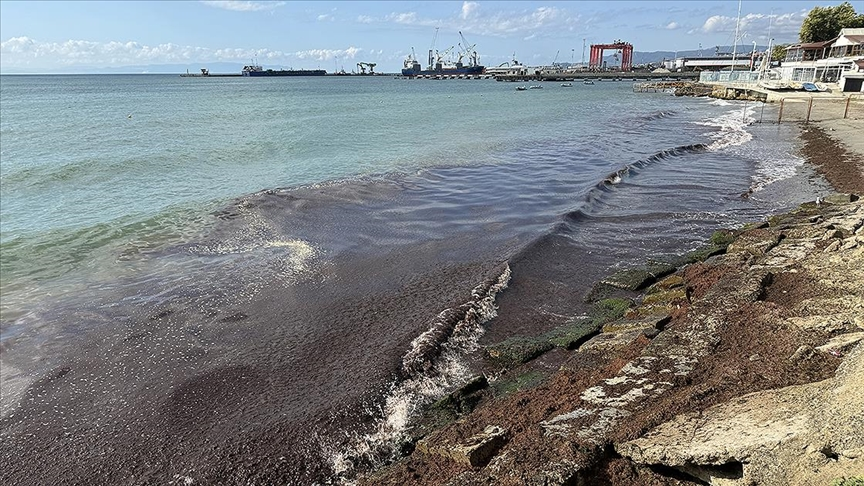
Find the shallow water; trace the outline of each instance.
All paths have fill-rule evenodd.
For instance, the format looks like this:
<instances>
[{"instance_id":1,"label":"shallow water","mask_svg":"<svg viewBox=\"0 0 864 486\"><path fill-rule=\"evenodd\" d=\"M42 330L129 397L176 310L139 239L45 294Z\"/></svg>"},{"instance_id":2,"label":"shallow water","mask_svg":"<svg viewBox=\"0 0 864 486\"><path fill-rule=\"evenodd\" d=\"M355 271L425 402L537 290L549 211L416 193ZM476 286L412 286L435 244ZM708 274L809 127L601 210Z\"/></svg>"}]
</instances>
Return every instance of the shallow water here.
<instances>
[{"instance_id":1,"label":"shallow water","mask_svg":"<svg viewBox=\"0 0 864 486\"><path fill-rule=\"evenodd\" d=\"M259 79L158 76L3 76L0 125L2 213L2 455L21 458L19 470L3 474L19 483L23 472L64 475L80 480L163 481L175 474L206 482L211 479L309 482L351 476L357 465L383 461L415 411L470 377L470 357L481 345L513 335L541 332L582 311L581 298L595 279L618 268L694 248L716 229L758 219L827 191L827 186L795 156L794 127L755 124L755 106L633 92L625 82L517 92L513 84L474 80L433 81L384 78ZM38 461L41 446L65 451L56 464ZM94 473L93 463L124 464L112 473Z\"/></svg>"}]
</instances>

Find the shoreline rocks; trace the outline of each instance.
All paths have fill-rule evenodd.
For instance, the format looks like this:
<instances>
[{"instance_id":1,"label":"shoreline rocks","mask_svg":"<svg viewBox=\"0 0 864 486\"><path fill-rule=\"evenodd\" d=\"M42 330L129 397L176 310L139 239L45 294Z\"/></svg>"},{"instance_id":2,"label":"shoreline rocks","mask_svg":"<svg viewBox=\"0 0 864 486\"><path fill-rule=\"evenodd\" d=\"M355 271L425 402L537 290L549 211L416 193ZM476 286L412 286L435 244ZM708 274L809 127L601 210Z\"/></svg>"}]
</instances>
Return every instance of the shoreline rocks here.
<instances>
[{"instance_id":1,"label":"shoreline rocks","mask_svg":"<svg viewBox=\"0 0 864 486\"><path fill-rule=\"evenodd\" d=\"M416 447L421 450L366 479L368 484L701 484L824 484L844 476L863 476L864 426L864 343L864 204L848 193L805 204L789 213L712 238L712 251L674 273L628 275L642 292L637 300L610 299L582 323L595 330L571 346L550 347L548 335L539 337L529 353L513 352L504 377L532 373L555 358L562 363L541 384L500 395L494 381L471 412L428 434ZM481 454L483 460L455 459L452 452L466 444L480 444L489 424L498 424L507 435Z\"/></svg>"}]
</instances>

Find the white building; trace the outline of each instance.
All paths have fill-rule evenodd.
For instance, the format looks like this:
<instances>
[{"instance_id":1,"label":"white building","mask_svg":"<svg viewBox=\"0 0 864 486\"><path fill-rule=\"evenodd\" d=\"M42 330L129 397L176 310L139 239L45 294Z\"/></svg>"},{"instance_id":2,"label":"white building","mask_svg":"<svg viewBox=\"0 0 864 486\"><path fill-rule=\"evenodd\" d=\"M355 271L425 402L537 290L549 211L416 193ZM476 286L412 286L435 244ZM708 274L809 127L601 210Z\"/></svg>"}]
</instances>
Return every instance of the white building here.
<instances>
[{"instance_id":1,"label":"white building","mask_svg":"<svg viewBox=\"0 0 864 486\"><path fill-rule=\"evenodd\" d=\"M786 82L811 83L817 82L826 83L837 83L842 91L862 91L861 81L864 77L859 61L864 61L864 27L854 29L842 29L837 38L822 42L797 44L790 46L786 49L786 57L780 68L780 80Z\"/></svg>"},{"instance_id":2,"label":"white building","mask_svg":"<svg viewBox=\"0 0 864 486\"><path fill-rule=\"evenodd\" d=\"M663 67L668 70L673 72L692 71L713 71L730 70L734 65L734 70L741 70L748 71L752 69L754 62L753 57L751 53L743 53L735 57L731 56L697 57L692 57L688 58L684 57L663 61Z\"/></svg>"}]
</instances>

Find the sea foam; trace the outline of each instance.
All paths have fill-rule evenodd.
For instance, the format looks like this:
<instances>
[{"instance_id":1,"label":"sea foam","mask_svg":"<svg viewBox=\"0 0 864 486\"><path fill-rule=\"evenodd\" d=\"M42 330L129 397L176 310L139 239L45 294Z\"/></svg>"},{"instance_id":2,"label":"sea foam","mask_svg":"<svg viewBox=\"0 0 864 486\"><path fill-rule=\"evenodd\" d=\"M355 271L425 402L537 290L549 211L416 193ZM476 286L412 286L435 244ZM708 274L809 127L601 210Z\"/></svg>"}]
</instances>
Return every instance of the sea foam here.
<instances>
[{"instance_id":1,"label":"sea foam","mask_svg":"<svg viewBox=\"0 0 864 486\"><path fill-rule=\"evenodd\" d=\"M496 295L508 286L511 274L509 265L505 265L499 276L472 289L472 298L456 310L460 315L459 320L453 320L453 309L444 310L435 318L427 330L415 339L403 359L403 367L409 378L392 383L385 395L383 407L374 414L381 416L376 420L372 432L354 435L347 447L337 451L323 440L320 448L329 458L332 470L340 482L347 484L360 465L378 466L399 458L398 445L406 439L406 433L411 421L422 411L422 407L440 398L450 390L467 382L472 376L464 358L470 353L477 350L480 337L484 334L483 324L497 316ZM453 323L451 331L442 333L442 327L449 327L449 322ZM425 364L420 367L414 365L421 361Z\"/></svg>"}]
</instances>

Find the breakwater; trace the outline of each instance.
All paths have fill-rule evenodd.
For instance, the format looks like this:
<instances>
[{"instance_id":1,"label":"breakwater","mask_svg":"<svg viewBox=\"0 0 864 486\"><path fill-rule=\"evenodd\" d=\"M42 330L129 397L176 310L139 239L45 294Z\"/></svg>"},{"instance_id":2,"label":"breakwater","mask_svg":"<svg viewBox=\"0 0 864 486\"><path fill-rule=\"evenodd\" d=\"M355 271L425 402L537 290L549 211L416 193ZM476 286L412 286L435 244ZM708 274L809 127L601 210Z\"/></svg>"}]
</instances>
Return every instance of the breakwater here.
<instances>
[{"instance_id":1,"label":"breakwater","mask_svg":"<svg viewBox=\"0 0 864 486\"><path fill-rule=\"evenodd\" d=\"M520 75L498 75L494 77L498 81L509 81L513 82L536 81L564 81L587 80L625 80L630 81L649 80L664 81L687 80L698 80L700 73L692 72L672 72L662 73L640 72L537 72L539 73Z\"/></svg>"}]
</instances>

